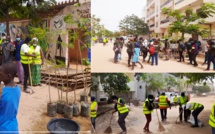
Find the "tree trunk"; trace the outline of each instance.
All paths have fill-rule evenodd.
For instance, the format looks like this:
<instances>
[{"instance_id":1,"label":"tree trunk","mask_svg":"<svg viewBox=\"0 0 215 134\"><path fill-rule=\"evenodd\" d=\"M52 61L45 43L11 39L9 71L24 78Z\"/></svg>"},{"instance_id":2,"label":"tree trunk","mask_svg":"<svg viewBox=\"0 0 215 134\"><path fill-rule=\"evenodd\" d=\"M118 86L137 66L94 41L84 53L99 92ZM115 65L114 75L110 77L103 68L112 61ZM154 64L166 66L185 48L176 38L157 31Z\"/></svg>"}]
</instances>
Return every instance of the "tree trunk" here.
<instances>
[{"instance_id":1,"label":"tree trunk","mask_svg":"<svg viewBox=\"0 0 215 134\"><path fill-rule=\"evenodd\" d=\"M6 12L6 28L7 36L10 36L9 27L9 8L7 8L5 12Z\"/></svg>"}]
</instances>

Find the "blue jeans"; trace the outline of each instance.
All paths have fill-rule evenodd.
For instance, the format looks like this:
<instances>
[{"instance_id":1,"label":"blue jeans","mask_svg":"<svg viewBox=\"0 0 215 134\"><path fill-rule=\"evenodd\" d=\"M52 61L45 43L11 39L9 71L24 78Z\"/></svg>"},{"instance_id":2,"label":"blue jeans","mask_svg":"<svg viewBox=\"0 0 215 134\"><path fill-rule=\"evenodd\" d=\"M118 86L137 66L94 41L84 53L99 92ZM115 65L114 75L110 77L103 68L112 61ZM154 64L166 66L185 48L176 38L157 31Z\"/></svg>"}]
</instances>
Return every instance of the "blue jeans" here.
<instances>
[{"instance_id":1,"label":"blue jeans","mask_svg":"<svg viewBox=\"0 0 215 134\"><path fill-rule=\"evenodd\" d=\"M118 54L120 53L116 52L115 51L114 61L115 63L118 62Z\"/></svg>"},{"instance_id":2,"label":"blue jeans","mask_svg":"<svg viewBox=\"0 0 215 134\"><path fill-rule=\"evenodd\" d=\"M92 118L91 116L91 122L95 130L96 127L95 122L96 118Z\"/></svg>"},{"instance_id":3,"label":"blue jeans","mask_svg":"<svg viewBox=\"0 0 215 134\"><path fill-rule=\"evenodd\" d=\"M212 129L212 134L215 134L215 128L213 126Z\"/></svg>"},{"instance_id":4,"label":"blue jeans","mask_svg":"<svg viewBox=\"0 0 215 134\"><path fill-rule=\"evenodd\" d=\"M152 64L150 65L154 65L154 61L155 59L155 64L158 65L158 53L157 52L153 54L152 57Z\"/></svg>"}]
</instances>

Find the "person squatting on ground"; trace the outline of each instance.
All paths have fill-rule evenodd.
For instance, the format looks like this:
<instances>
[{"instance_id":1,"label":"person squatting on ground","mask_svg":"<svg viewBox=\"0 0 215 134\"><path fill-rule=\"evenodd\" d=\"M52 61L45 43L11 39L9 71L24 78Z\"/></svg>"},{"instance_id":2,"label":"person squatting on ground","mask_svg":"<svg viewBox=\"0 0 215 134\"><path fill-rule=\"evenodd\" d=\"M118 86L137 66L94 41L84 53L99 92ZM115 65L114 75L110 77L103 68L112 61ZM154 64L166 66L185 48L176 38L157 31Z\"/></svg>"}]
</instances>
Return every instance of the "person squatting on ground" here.
<instances>
[{"instance_id":1,"label":"person squatting on ground","mask_svg":"<svg viewBox=\"0 0 215 134\"><path fill-rule=\"evenodd\" d=\"M131 58L133 54L134 46L134 42L133 38L130 38L127 44L127 48L128 60L128 67L132 66L131 65L131 64L130 61L131 63Z\"/></svg>"},{"instance_id":2,"label":"person squatting on ground","mask_svg":"<svg viewBox=\"0 0 215 134\"><path fill-rule=\"evenodd\" d=\"M183 110L182 105L186 105L188 101L188 96L184 94L186 93L182 92L181 95L178 100L179 108L180 120L182 123L182 117L184 112L184 121L187 122L187 114L186 109L184 109Z\"/></svg>"},{"instance_id":3,"label":"person squatting on ground","mask_svg":"<svg viewBox=\"0 0 215 134\"><path fill-rule=\"evenodd\" d=\"M187 103L187 104L182 106L183 109L187 111L193 111L192 114L195 122L196 123L190 126L192 127L198 127L198 116L200 113L200 111L201 113L204 108L205 107L201 104L192 102L193 103Z\"/></svg>"},{"instance_id":4,"label":"person squatting on ground","mask_svg":"<svg viewBox=\"0 0 215 134\"><path fill-rule=\"evenodd\" d=\"M141 65L141 68L143 68L143 66L139 61L140 47L139 43L140 44L141 43L137 42L135 43L135 47L133 51L132 64L132 70L134 70L135 63L137 63Z\"/></svg>"},{"instance_id":5,"label":"person squatting on ground","mask_svg":"<svg viewBox=\"0 0 215 134\"><path fill-rule=\"evenodd\" d=\"M16 50L15 51L15 57L17 68L17 73L19 81L17 84L23 84L24 82L24 73L22 65L20 61L21 59L20 53L21 47L23 43L23 42L20 37L20 35L17 35L16 37L15 46Z\"/></svg>"},{"instance_id":6,"label":"person squatting on ground","mask_svg":"<svg viewBox=\"0 0 215 134\"><path fill-rule=\"evenodd\" d=\"M212 134L215 134L215 102L212 107L211 112L209 118L209 124L212 128Z\"/></svg>"},{"instance_id":7,"label":"person squatting on ground","mask_svg":"<svg viewBox=\"0 0 215 134\"><path fill-rule=\"evenodd\" d=\"M94 128L95 130L96 128L96 121L95 123L96 119L98 107L98 103L97 105L96 99L93 95L91 98L91 100L92 104L91 102L90 112L91 122Z\"/></svg>"},{"instance_id":8,"label":"person squatting on ground","mask_svg":"<svg viewBox=\"0 0 215 134\"><path fill-rule=\"evenodd\" d=\"M208 40L207 42L208 52L208 56L207 69L206 67L205 71L209 71L210 69L210 65L212 61L213 64L213 68L215 71L215 63L214 58L215 60L214 56L215 58L215 42L211 41L213 40Z\"/></svg>"},{"instance_id":9,"label":"person squatting on ground","mask_svg":"<svg viewBox=\"0 0 215 134\"><path fill-rule=\"evenodd\" d=\"M117 36L115 43L114 41L114 45L113 50L115 54L114 57L114 63L118 63L118 55L121 53L120 50L119 38Z\"/></svg>"},{"instance_id":10,"label":"person squatting on ground","mask_svg":"<svg viewBox=\"0 0 215 134\"><path fill-rule=\"evenodd\" d=\"M168 105L171 110L171 106L169 101L164 92L159 96L158 101L159 107L161 115L162 122L163 121L167 119L167 111Z\"/></svg>"},{"instance_id":11,"label":"person squatting on ground","mask_svg":"<svg viewBox=\"0 0 215 134\"><path fill-rule=\"evenodd\" d=\"M6 36L6 40L2 43L2 64L10 62L12 62L13 54L15 47L14 46L10 41L10 37L8 36Z\"/></svg>"},{"instance_id":12,"label":"person squatting on ground","mask_svg":"<svg viewBox=\"0 0 215 134\"><path fill-rule=\"evenodd\" d=\"M122 134L126 134L127 129L126 128L125 118L126 118L129 113L129 109L127 108L125 104L125 100L121 99L123 98L119 98L116 96L112 96L111 98L115 104L115 111L112 112L112 114L113 114L118 111L119 118L118 119L118 123L122 130L123 130L122 133Z\"/></svg>"},{"instance_id":13,"label":"person squatting on ground","mask_svg":"<svg viewBox=\"0 0 215 134\"><path fill-rule=\"evenodd\" d=\"M34 55L32 49L30 49L30 46L29 48L31 39L30 37L26 37L26 38L23 45L21 47L20 53L21 57L21 61L24 71L24 92L29 93L31 92L27 90L28 86L27 84L28 84L27 82L29 78L29 66L32 62L32 57L36 58L36 57L35 53Z\"/></svg>"},{"instance_id":14,"label":"person squatting on ground","mask_svg":"<svg viewBox=\"0 0 215 134\"><path fill-rule=\"evenodd\" d=\"M0 131L16 131L15 134L19 133L17 117L18 110L20 99L21 94L21 90L19 86L15 85L14 81L14 77L16 76L17 71L16 64L11 62L10 63L6 63L1 66L0 67L0 82L2 82L3 81L5 86L4 86L2 90L2 94L0 96Z\"/></svg>"},{"instance_id":15,"label":"person squatting on ground","mask_svg":"<svg viewBox=\"0 0 215 134\"><path fill-rule=\"evenodd\" d=\"M144 132L150 132L149 127L149 125L151 121L152 116L151 113L153 112L154 106L153 101L154 103L154 96L150 94L149 94L147 98L143 104L143 112L145 115L147 121L143 129Z\"/></svg>"},{"instance_id":16,"label":"person squatting on ground","mask_svg":"<svg viewBox=\"0 0 215 134\"><path fill-rule=\"evenodd\" d=\"M44 63L44 57L43 52L41 48L38 44L38 39L35 37L34 37L31 42L33 44L30 47L30 48L33 53L34 54L37 56L32 58L31 70L32 84L33 86L37 86L37 85L41 86L41 71L40 73L41 65L45 64Z\"/></svg>"}]
</instances>

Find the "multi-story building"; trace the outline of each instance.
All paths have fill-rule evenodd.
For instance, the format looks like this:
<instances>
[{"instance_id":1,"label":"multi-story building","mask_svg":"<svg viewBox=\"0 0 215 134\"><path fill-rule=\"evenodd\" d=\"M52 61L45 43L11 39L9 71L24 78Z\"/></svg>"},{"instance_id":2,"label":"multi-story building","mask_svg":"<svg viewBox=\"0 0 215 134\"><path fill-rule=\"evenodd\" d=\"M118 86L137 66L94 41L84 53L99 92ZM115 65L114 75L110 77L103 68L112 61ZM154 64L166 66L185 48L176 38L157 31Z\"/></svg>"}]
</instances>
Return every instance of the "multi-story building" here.
<instances>
[{"instance_id":1,"label":"multi-story building","mask_svg":"<svg viewBox=\"0 0 215 134\"><path fill-rule=\"evenodd\" d=\"M180 10L183 14L185 10L189 8L192 8L194 11L200 8L202 4L207 3L215 2L214 0L147 0L146 6L143 11L144 13L145 11L145 20L149 27L151 32L151 36L158 37L162 38L163 37L168 35L168 28L171 22L171 19L168 18L168 16L163 14L162 12L162 8L167 7L165 8L169 8L173 10ZM200 26L210 29L212 37L212 39L215 39L215 36L213 36L215 33L215 14L214 16L206 19L206 23ZM191 35L185 35L185 38L187 38L191 37Z\"/></svg>"}]
</instances>

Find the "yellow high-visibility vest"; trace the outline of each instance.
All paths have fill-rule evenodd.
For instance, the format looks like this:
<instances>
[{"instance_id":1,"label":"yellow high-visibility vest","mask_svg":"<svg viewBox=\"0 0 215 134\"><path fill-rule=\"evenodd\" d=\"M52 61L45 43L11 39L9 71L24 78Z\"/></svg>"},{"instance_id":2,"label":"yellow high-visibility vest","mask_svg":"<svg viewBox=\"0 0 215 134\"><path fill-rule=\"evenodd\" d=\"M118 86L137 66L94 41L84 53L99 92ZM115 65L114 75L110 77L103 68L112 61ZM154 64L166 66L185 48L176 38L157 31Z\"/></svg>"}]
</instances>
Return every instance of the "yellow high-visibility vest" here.
<instances>
[{"instance_id":1,"label":"yellow high-visibility vest","mask_svg":"<svg viewBox=\"0 0 215 134\"><path fill-rule=\"evenodd\" d=\"M193 102L191 103L192 105L193 106L188 109L190 110L194 110L198 108L202 107L202 104L197 103Z\"/></svg>"},{"instance_id":2,"label":"yellow high-visibility vest","mask_svg":"<svg viewBox=\"0 0 215 134\"><path fill-rule=\"evenodd\" d=\"M174 102L177 103L178 101L178 97L174 97Z\"/></svg>"},{"instance_id":3,"label":"yellow high-visibility vest","mask_svg":"<svg viewBox=\"0 0 215 134\"><path fill-rule=\"evenodd\" d=\"M211 111L209 119L209 125L214 128L215 128L215 103L214 103L212 108Z\"/></svg>"},{"instance_id":4,"label":"yellow high-visibility vest","mask_svg":"<svg viewBox=\"0 0 215 134\"><path fill-rule=\"evenodd\" d=\"M150 114L154 111L153 110L149 110L146 106L146 102L150 103L149 102L149 100L147 98L143 104L143 113L146 114Z\"/></svg>"},{"instance_id":5,"label":"yellow high-visibility vest","mask_svg":"<svg viewBox=\"0 0 215 134\"><path fill-rule=\"evenodd\" d=\"M95 118L97 115L97 111L91 111L96 109L95 108L97 104L97 102L95 101L93 102L92 103L90 109L91 110L90 115L90 117Z\"/></svg>"},{"instance_id":6,"label":"yellow high-visibility vest","mask_svg":"<svg viewBox=\"0 0 215 134\"><path fill-rule=\"evenodd\" d=\"M36 46L36 48L33 47L35 46L30 46L30 47L35 54L36 54L36 58L32 58L32 63L35 64L40 65L42 63L40 49L41 51L41 47L40 46Z\"/></svg>"},{"instance_id":7,"label":"yellow high-visibility vest","mask_svg":"<svg viewBox=\"0 0 215 134\"><path fill-rule=\"evenodd\" d=\"M188 97L186 96L182 97L181 95L180 97L180 101L181 105L183 105L187 103Z\"/></svg>"},{"instance_id":8,"label":"yellow high-visibility vest","mask_svg":"<svg viewBox=\"0 0 215 134\"><path fill-rule=\"evenodd\" d=\"M163 95L162 95L160 96L159 97L159 106L164 107L168 107L168 104L166 100L167 97Z\"/></svg>"},{"instance_id":9,"label":"yellow high-visibility vest","mask_svg":"<svg viewBox=\"0 0 215 134\"><path fill-rule=\"evenodd\" d=\"M125 106L126 105L122 106L118 104L117 105L117 109L121 115L122 114L125 113L129 111L127 107ZM120 103L121 98L118 98L118 103Z\"/></svg>"},{"instance_id":10,"label":"yellow high-visibility vest","mask_svg":"<svg viewBox=\"0 0 215 134\"><path fill-rule=\"evenodd\" d=\"M30 56L26 56L24 52L22 52L22 48L21 48L20 52L21 58L20 62L24 64L31 64L32 62L32 57ZM31 54L33 53L32 49L29 48L28 52L26 53ZM27 44L23 44L22 47L24 47L24 45L28 45Z\"/></svg>"}]
</instances>

